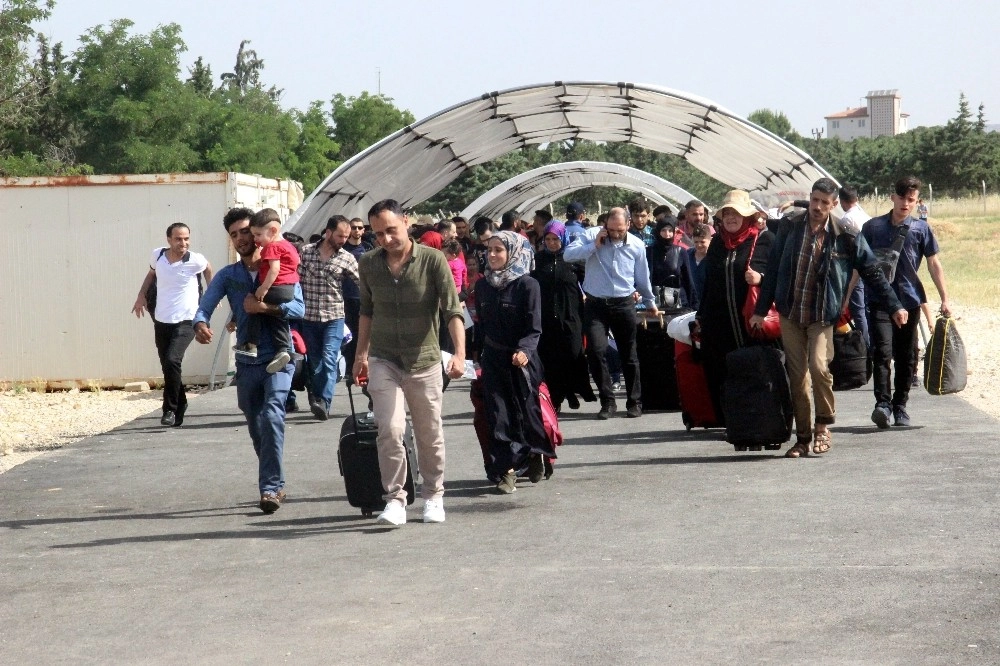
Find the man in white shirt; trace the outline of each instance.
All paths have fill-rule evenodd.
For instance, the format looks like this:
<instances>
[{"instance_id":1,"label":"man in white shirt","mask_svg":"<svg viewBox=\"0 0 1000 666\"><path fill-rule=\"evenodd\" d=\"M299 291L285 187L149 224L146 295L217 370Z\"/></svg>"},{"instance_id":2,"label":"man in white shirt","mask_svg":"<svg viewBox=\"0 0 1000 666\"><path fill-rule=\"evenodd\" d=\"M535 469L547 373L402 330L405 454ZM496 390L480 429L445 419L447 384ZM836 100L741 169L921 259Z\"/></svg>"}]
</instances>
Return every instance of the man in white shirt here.
<instances>
[{"instance_id":1,"label":"man in white shirt","mask_svg":"<svg viewBox=\"0 0 1000 666\"><path fill-rule=\"evenodd\" d=\"M871 218L862 208L858 202L859 197L856 187L845 185L839 189L840 204L845 213L840 220L841 227L848 233L855 237L860 232L863 225ZM855 275L853 279L855 285L850 295L849 308L854 324L861 332L866 345L870 347L870 342L867 311L865 304L864 287L864 282Z\"/></svg>"},{"instance_id":2,"label":"man in white shirt","mask_svg":"<svg viewBox=\"0 0 1000 666\"><path fill-rule=\"evenodd\" d=\"M190 230L186 224L178 222L167 227L167 246L153 250L149 264L150 268L143 282L132 310L138 318L150 307L147 296L150 285L156 283L155 307L151 312L154 324L155 341L164 377L161 425L174 427L182 425L188 402L184 389L181 366L184 354L194 337L192 321L197 310L200 293L200 274L204 273L206 284L211 281L212 269L205 256L190 251Z\"/></svg>"}]
</instances>

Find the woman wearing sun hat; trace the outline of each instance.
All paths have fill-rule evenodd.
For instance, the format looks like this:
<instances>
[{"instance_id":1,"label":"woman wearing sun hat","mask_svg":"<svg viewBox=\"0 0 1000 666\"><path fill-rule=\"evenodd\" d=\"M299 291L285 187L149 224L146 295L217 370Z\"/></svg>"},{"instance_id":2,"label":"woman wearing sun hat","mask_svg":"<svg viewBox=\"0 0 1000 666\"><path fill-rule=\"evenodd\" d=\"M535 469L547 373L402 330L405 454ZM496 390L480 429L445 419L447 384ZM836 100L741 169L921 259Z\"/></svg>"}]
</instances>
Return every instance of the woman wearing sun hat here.
<instances>
[{"instance_id":1,"label":"woman wearing sun hat","mask_svg":"<svg viewBox=\"0 0 1000 666\"><path fill-rule=\"evenodd\" d=\"M763 215L751 202L748 192L741 190L731 190L714 215L721 231L713 236L705 260L705 284L696 318L695 330L700 333L702 354L707 383L716 413L721 419L724 414L721 403L723 383L726 375L726 355L735 349L763 343L751 337L742 311L751 285L760 285L774 234L765 229L761 230L759 223Z\"/></svg>"}]
</instances>

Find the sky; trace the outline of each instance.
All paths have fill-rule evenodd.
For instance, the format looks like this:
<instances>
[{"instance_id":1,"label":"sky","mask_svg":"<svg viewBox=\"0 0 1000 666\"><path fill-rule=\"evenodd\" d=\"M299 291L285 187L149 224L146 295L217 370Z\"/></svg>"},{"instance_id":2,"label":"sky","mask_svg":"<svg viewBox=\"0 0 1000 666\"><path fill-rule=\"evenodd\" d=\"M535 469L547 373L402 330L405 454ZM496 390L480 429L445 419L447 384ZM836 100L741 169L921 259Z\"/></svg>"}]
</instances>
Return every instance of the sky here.
<instances>
[{"instance_id":1,"label":"sky","mask_svg":"<svg viewBox=\"0 0 1000 666\"><path fill-rule=\"evenodd\" d=\"M135 32L147 34L159 24L178 23L188 50L182 57L183 74L199 55L209 63L216 78L233 67L240 41L246 38L264 61L263 84L283 89L282 106L304 109L312 100L329 101L336 92L349 96L381 91L418 120L491 91L557 81L600 81L651 84L706 98L742 116L762 107L784 112L796 130L808 137L814 128L825 128L824 115L862 105L869 90L898 88L911 127L942 124L956 115L960 91L967 95L973 111L984 102L988 123L1000 123L1000 41L994 34L1000 23L1000 3L959 0L845 0L824 3L807 0L697 0L685 3L668 0L593 2L578 0L484 2L477 0L386 1L294 0L279 3L250 0L172 0L165 2L106 0L58 0L51 18L36 27L71 52L87 29L122 17L132 20Z\"/></svg>"}]
</instances>

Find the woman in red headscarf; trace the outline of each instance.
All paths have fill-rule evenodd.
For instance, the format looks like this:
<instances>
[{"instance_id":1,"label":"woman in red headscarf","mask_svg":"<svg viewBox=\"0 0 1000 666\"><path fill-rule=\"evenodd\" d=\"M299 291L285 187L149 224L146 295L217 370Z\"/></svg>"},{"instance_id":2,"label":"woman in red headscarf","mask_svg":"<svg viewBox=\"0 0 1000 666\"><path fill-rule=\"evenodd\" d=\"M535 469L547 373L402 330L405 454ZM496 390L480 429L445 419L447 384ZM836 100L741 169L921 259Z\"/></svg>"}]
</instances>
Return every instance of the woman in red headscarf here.
<instances>
[{"instance_id":1,"label":"woman in red headscarf","mask_svg":"<svg viewBox=\"0 0 1000 666\"><path fill-rule=\"evenodd\" d=\"M725 360L728 353L736 349L757 344L773 344L768 342L759 342L750 336L742 311L750 285L760 285L774 235L759 224L764 215L754 207L747 192L733 189L728 194L714 216L721 224L720 232L713 236L705 259L706 267L704 288L696 317L697 327L700 331L703 363L709 390L717 415L721 420L723 413L721 403L722 389L725 378Z\"/></svg>"}]
</instances>

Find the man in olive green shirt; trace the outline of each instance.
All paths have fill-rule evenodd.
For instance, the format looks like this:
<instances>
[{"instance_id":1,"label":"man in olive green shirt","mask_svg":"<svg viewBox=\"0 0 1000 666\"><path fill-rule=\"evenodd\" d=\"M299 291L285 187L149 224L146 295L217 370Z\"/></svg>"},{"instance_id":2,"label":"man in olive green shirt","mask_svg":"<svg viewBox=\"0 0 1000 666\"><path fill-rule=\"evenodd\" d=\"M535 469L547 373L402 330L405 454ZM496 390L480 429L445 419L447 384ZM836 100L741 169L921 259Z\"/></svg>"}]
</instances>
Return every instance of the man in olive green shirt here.
<instances>
[{"instance_id":1,"label":"man in olive green shirt","mask_svg":"<svg viewBox=\"0 0 1000 666\"><path fill-rule=\"evenodd\" d=\"M443 505L445 449L441 413L443 385L439 339L439 317L443 313L455 350L446 370L450 378L458 378L464 373L465 355L464 318L451 273L442 251L416 244L408 235L409 221L397 201L389 199L375 204L367 215L380 247L359 259L361 302L357 349L353 373L358 384L368 383L378 427L377 444L379 464L387 505L376 522L396 527L406 523L406 453L403 441L406 405L410 409L422 482L421 491L424 501L423 522L443 522L446 518Z\"/></svg>"}]
</instances>

